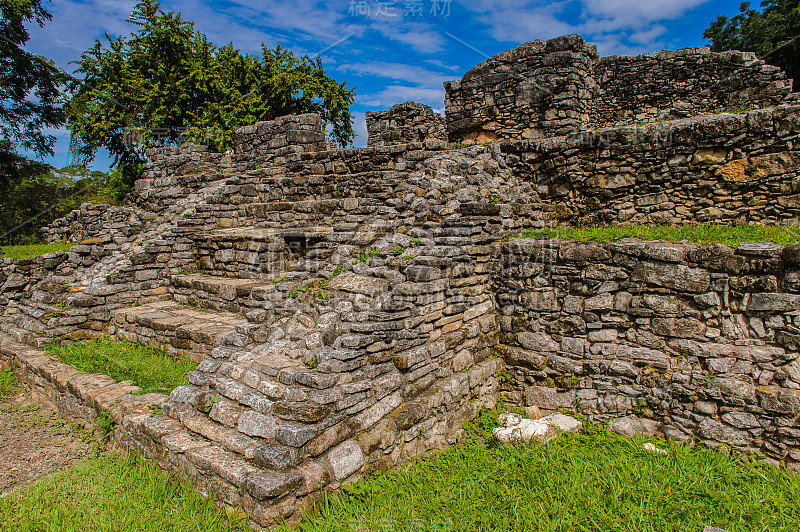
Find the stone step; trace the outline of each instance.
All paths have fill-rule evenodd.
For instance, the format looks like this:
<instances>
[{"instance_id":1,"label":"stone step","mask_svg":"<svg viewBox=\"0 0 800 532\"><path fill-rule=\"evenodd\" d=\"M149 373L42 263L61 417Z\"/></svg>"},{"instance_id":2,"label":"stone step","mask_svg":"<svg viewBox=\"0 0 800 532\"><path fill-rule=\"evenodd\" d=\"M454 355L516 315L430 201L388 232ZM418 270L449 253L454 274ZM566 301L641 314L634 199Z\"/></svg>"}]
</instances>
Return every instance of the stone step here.
<instances>
[{"instance_id":1,"label":"stone step","mask_svg":"<svg viewBox=\"0 0 800 532\"><path fill-rule=\"evenodd\" d=\"M212 490L221 501L230 505L241 504L241 496L247 493L263 524L277 520L283 515L273 508L294 499L294 493L303 488L306 482L302 471L290 464L293 456L281 449L273 450L268 442L260 444L251 438L238 439L232 432L237 432L220 425L200 431L189 430L189 425L199 429L197 423L188 419L185 424L170 416L145 414L126 418L127 429L137 432L144 441L152 441L158 449L163 449L170 459L180 459L188 473L194 476L196 482ZM269 463L286 464L283 468L265 466ZM206 437L203 433L208 433L223 442ZM170 400L163 404L164 410L169 410Z\"/></svg>"},{"instance_id":2,"label":"stone step","mask_svg":"<svg viewBox=\"0 0 800 532\"><path fill-rule=\"evenodd\" d=\"M229 278L217 276L203 275L175 275L171 281L173 299L177 302L200 308L226 311L236 314L244 314L263 307L264 301L283 298L283 294L276 290L277 278L273 279L274 283L268 280Z\"/></svg>"},{"instance_id":3,"label":"stone step","mask_svg":"<svg viewBox=\"0 0 800 532\"><path fill-rule=\"evenodd\" d=\"M246 320L232 313L204 311L186 306L173 301L164 301L133 307L126 307L112 311L112 318L117 327L117 335L127 340L153 346L163 346L172 354L178 356L186 356L195 361L200 361L206 358L215 347L227 345L244 346L252 342L248 335L252 327Z\"/></svg>"},{"instance_id":4,"label":"stone step","mask_svg":"<svg viewBox=\"0 0 800 532\"><path fill-rule=\"evenodd\" d=\"M36 343L36 335L31 331L24 328L17 327L15 323L11 322L0 323L0 330L10 336L14 341L22 344L33 345Z\"/></svg>"},{"instance_id":5,"label":"stone step","mask_svg":"<svg viewBox=\"0 0 800 532\"><path fill-rule=\"evenodd\" d=\"M254 390L243 392L249 388L231 380L224 388L219 381L211 388L188 385L175 388L163 406L163 414L176 420L193 433L223 446L226 450L244 457L261 467L284 469L297 465L301 456L300 448L311 439L318 435L325 426L320 427L299 422L288 421L272 414L274 402Z\"/></svg>"},{"instance_id":6,"label":"stone step","mask_svg":"<svg viewBox=\"0 0 800 532\"><path fill-rule=\"evenodd\" d=\"M328 236L334 232L332 227L325 225L270 228L257 228L253 227L222 229L198 232L192 236L194 242L193 249L197 274L226 276L242 279L251 279L274 280L279 279L288 272L299 271L314 271L316 265L331 256L337 244L328 240Z\"/></svg>"},{"instance_id":7,"label":"stone step","mask_svg":"<svg viewBox=\"0 0 800 532\"><path fill-rule=\"evenodd\" d=\"M334 197L329 196L319 199L306 197L297 201L282 200L278 201L257 201L240 204L239 209L239 218L251 220L255 223L271 220L275 221L292 219L315 220L320 225L319 221L333 221L334 217L339 218L346 215L362 215L375 213L379 209L385 206L385 200L375 198L359 196Z\"/></svg>"},{"instance_id":8,"label":"stone step","mask_svg":"<svg viewBox=\"0 0 800 532\"><path fill-rule=\"evenodd\" d=\"M228 204L232 194L245 202L254 202L267 203L271 202L335 199L354 197L363 197L385 199L391 197L397 188L405 184L407 180L396 172L384 174L369 172L350 174L322 174L288 176L280 169L262 169L237 176L237 182L231 184L227 194L210 197L208 203L213 204Z\"/></svg>"}]
</instances>

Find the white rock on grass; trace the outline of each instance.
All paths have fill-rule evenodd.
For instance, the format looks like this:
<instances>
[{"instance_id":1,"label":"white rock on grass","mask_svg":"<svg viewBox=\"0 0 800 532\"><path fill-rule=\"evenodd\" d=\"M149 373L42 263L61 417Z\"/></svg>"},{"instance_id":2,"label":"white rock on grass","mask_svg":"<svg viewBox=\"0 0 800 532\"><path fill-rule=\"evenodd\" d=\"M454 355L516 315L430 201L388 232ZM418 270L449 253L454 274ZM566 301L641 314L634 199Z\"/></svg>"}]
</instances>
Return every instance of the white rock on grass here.
<instances>
[{"instance_id":1,"label":"white rock on grass","mask_svg":"<svg viewBox=\"0 0 800 532\"><path fill-rule=\"evenodd\" d=\"M492 434L500 443L528 442L535 440L545 443L550 441L562 432L577 432L582 426L581 422L569 416L561 414L555 414L535 420L525 418L513 413L500 414L499 420L503 426L493 429Z\"/></svg>"},{"instance_id":2,"label":"white rock on grass","mask_svg":"<svg viewBox=\"0 0 800 532\"><path fill-rule=\"evenodd\" d=\"M665 450L657 447L651 443L647 442L643 443L643 448L648 451L651 452L664 455L666 455L669 453Z\"/></svg>"},{"instance_id":3,"label":"white rock on grass","mask_svg":"<svg viewBox=\"0 0 800 532\"><path fill-rule=\"evenodd\" d=\"M572 417L560 413L556 413L539 419L541 421L554 425L562 432L567 432L574 433L579 431L582 427L582 422Z\"/></svg>"}]
</instances>

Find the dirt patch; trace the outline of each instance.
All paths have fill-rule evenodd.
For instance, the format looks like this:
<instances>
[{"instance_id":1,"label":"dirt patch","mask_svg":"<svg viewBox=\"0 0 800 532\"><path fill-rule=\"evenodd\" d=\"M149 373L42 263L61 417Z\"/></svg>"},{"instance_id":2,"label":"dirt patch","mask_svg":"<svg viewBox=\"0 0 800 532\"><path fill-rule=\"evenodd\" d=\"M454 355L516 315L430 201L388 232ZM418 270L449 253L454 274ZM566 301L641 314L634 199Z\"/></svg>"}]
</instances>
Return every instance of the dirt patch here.
<instances>
[{"instance_id":1,"label":"dirt patch","mask_svg":"<svg viewBox=\"0 0 800 532\"><path fill-rule=\"evenodd\" d=\"M80 423L69 422L60 417L55 407L48 402L33 397L23 385L19 385L14 396L0 403L0 476L0 496L25 485L34 480L72 464L84 458L96 456L101 446L92 437L91 426L87 429Z\"/></svg>"}]
</instances>

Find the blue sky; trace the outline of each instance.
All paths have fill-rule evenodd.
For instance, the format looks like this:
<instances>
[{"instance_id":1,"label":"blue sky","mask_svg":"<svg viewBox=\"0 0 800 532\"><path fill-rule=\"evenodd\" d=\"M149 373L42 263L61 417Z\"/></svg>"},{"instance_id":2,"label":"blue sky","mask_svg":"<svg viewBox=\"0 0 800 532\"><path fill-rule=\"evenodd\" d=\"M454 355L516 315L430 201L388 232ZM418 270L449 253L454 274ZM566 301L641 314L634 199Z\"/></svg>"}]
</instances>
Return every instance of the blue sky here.
<instances>
[{"instance_id":1,"label":"blue sky","mask_svg":"<svg viewBox=\"0 0 800 532\"><path fill-rule=\"evenodd\" d=\"M701 34L717 14L734 15L740 1L710 0L567 0L556 1L522 0L413 0L409 1L337 0L323 2L311 0L163 0L163 11L180 11L216 44L232 43L243 51L257 53L262 42L271 47L278 43L300 54L321 55L328 74L358 89L353 110L356 120L356 146L365 145L364 112L385 109L396 103L414 99L442 112L444 96L443 81L457 79L485 58L528 41L578 33L597 46L601 55L633 55L659 50L705 45ZM29 50L48 57L70 72L75 68L69 64L106 32L113 35L128 35L133 28L125 21L136 2L132 0L56 0L44 3L54 19L42 29L32 28ZM68 162L69 136L67 130L57 130L56 156L47 161L59 168ZM105 154L99 154L92 166L105 171L110 163Z\"/></svg>"}]
</instances>

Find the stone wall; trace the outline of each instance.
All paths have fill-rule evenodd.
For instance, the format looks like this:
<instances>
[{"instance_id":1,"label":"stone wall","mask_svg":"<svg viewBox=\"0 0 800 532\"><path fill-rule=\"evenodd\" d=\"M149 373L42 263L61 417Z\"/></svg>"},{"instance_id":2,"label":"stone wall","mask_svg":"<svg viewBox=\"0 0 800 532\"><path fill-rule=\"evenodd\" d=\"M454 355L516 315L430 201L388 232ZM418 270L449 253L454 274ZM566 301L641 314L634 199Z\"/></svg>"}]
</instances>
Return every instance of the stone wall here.
<instances>
[{"instance_id":1,"label":"stone wall","mask_svg":"<svg viewBox=\"0 0 800 532\"><path fill-rule=\"evenodd\" d=\"M154 216L141 210L102 204L85 203L65 216L42 228L43 239L46 243L67 242L77 243L88 239L101 238L108 238L117 245L127 241L130 237L141 233L147 221Z\"/></svg>"},{"instance_id":2,"label":"stone wall","mask_svg":"<svg viewBox=\"0 0 800 532\"><path fill-rule=\"evenodd\" d=\"M66 417L94 423L99 417L110 416L113 421L111 442L120 449L135 449L165 470L188 476L203 495L214 494L222 505L246 510L253 525L275 527L278 522L297 523L302 511L309 511L321 497L322 490L339 487L344 479L351 481L368 469L384 469L455 441L464 420L471 419L481 406L494 407L502 363L499 359L488 360L467 371L440 380L435 388L416 401L399 407L379 422L370 409L354 417L348 430L371 429L338 444L331 451L299 467L268 473L231 449L247 444L249 438L227 428L203 426L199 420L183 422L155 413L163 409L169 410L175 406L165 395L156 393L142 394L138 387L97 374L87 374L57 360L46 353L17 343L0 332L0 368L12 367L17 377L34 393L53 402ZM216 430L216 438L225 438L228 448L224 449L198 437L196 431ZM178 388L171 396L206 400L188 389ZM252 453L266 459L276 456L263 446ZM217 413L224 412L225 400L214 404ZM251 427L256 410L250 410Z\"/></svg>"},{"instance_id":3,"label":"stone wall","mask_svg":"<svg viewBox=\"0 0 800 532\"><path fill-rule=\"evenodd\" d=\"M723 111L740 113L748 110L772 107L781 104L792 91L792 83L781 69L758 60L754 53L734 51L712 53L709 48L702 47L660 52L631 57L615 56L601 58L595 66L595 78L599 83L594 100L592 124L596 127L632 124L689 117Z\"/></svg>"},{"instance_id":4,"label":"stone wall","mask_svg":"<svg viewBox=\"0 0 800 532\"><path fill-rule=\"evenodd\" d=\"M202 277L174 282L175 299L206 308L237 310L247 315L253 344L216 349L189 377L191 385L176 390L164 407L165 414L273 473L333 488L359 477L368 469L392 467L415 455L418 448L445 446L461 433L461 425L482 404L493 404L498 392L499 361L491 356L498 339L489 278L496 258L490 243L520 230L523 223L544 225L532 207L530 188L509 178L494 149L480 146L458 153L431 152L413 157L407 147L374 147L328 154L314 153L287 167L287 174L330 171L328 180L307 179L288 201L276 200L291 182L288 174L278 179L275 187L253 188L238 202L240 215L230 229L212 229L230 215L208 206L194 215L205 236L194 233ZM256 510L256 520L265 525L280 516L296 516L299 507L318 496L314 490L294 488L280 493L272 504ZM338 177L373 156L387 169L354 174L322 200L320 187L339 184ZM306 235L304 256L288 262L287 236ZM403 171L397 171L400 155L409 158ZM210 412L203 407L211 397L217 398ZM250 285L250 300L240 297ZM223 425L231 443L220 432Z\"/></svg>"},{"instance_id":5,"label":"stone wall","mask_svg":"<svg viewBox=\"0 0 800 532\"><path fill-rule=\"evenodd\" d=\"M506 363L513 368L519 390L510 393L510 398L548 409L575 408L602 418L636 413L659 421L662 435L686 442L693 437L711 445L727 444L737 450L764 454L775 463L782 461L796 470L800 459L800 428L797 421L800 405L800 247L783 247L772 244L743 244L737 248L624 240L616 244L553 240L515 240L502 245L502 267L496 279L496 295L501 326L509 344L504 350Z\"/></svg>"},{"instance_id":6,"label":"stone wall","mask_svg":"<svg viewBox=\"0 0 800 532\"><path fill-rule=\"evenodd\" d=\"M727 110L739 112L778 105L790 98L792 84L781 70L759 60L751 53L735 52L711 53L708 48L690 48L674 51L665 51L633 57L598 57L595 46L586 43L576 34L546 41L533 41L490 58L471 70L459 81L445 82L447 131L452 141L475 140L480 142L502 139L538 138L565 135L585 130L634 123L676 119Z\"/></svg>"},{"instance_id":7,"label":"stone wall","mask_svg":"<svg viewBox=\"0 0 800 532\"><path fill-rule=\"evenodd\" d=\"M121 244L106 236L91 239L72 247L69 252L56 252L29 259L0 259L0 330L10 335L17 341L38 345L56 341L70 341L81 340L108 333L106 328L114 309L133 304L160 299L168 292L164 286L169 281L164 252L173 250L171 246L153 245L144 246L128 242Z\"/></svg>"},{"instance_id":8,"label":"stone wall","mask_svg":"<svg viewBox=\"0 0 800 532\"><path fill-rule=\"evenodd\" d=\"M190 196L214 182L223 182L238 173L259 169L279 169L289 161L298 160L304 153L328 150L328 144L323 130L321 116L314 114L285 116L236 129L232 134L234 145L234 153L218 153L209 151L208 147L188 142L178 145L147 148L142 178L135 182L134 199L137 206L159 214L168 209L191 203L197 199Z\"/></svg>"},{"instance_id":9,"label":"stone wall","mask_svg":"<svg viewBox=\"0 0 800 532\"><path fill-rule=\"evenodd\" d=\"M395 105L390 109L379 112L366 112L366 123L368 134L368 146L390 145L424 141L428 139L448 140L444 119L433 111L430 107L416 102L407 102Z\"/></svg>"},{"instance_id":10,"label":"stone wall","mask_svg":"<svg viewBox=\"0 0 800 532\"><path fill-rule=\"evenodd\" d=\"M119 439L176 468L183 468L223 501L245 507L255 522L269 527L282 517L294 518L326 488L335 488L369 471L398 465L425 450L452 444L478 408L495 402L502 362L493 356L499 337L490 281L497 255L490 244L527 226L545 227L546 217L531 186L512 177L497 146L477 146L451 153L440 140L348 150L293 152L280 167L251 169L233 161L230 172L179 165L159 179L140 201L154 206L155 219L135 238L118 245L110 239L79 245L67 253L2 264L3 330L24 342L71 341L105 333L166 348L174 355L189 355L201 365L163 404L164 416L119 417Z\"/></svg>"},{"instance_id":11,"label":"stone wall","mask_svg":"<svg viewBox=\"0 0 800 532\"><path fill-rule=\"evenodd\" d=\"M528 179L537 189L542 200L554 207L556 220L562 225L661 224L717 223L730 224L756 223L797 225L800 218L800 154L797 150L800 133L800 106L781 106L742 114L720 114L636 127L612 128L544 140L503 142L500 146L515 174Z\"/></svg>"},{"instance_id":12,"label":"stone wall","mask_svg":"<svg viewBox=\"0 0 800 532\"><path fill-rule=\"evenodd\" d=\"M793 463L800 458L794 436L800 407L797 359L799 298L798 249L746 244L737 249L635 242L608 244L511 240L525 227L545 228L557 221L575 223L742 221L791 223L798 217L798 105L543 139L484 141L572 133L597 119L596 50L575 36L527 44L476 67L462 82L448 86L452 140L468 140L469 147L450 147L425 109L409 104L372 117L374 145L357 149L328 149L319 116L286 117L234 131L235 153L216 154L193 144L153 149L133 198L149 222L127 235L116 217L140 211L86 208L50 226L48 236L72 239L94 234L69 252L0 263L0 330L31 345L111 334L191 357L200 364L170 396L152 398L163 412L152 416L123 389L52 369L51 360L14 345L1 352L58 402L81 404L86 417L103 405L92 390L122 399L113 436L169 469L184 471L223 502L245 508L255 524L270 527L284 518L294 520L327 489L334 489L372 470L395 466L426 450L451 444L462 434L461 423L497 400L504 363L512 368L516 379L501 390L510 400L546 408L579 407L594 415L645 414L667 435L685 439L691 435ZM661 55L658 69L685 60L686 54ZM762 80L769 87L781 77L766 68ZM621 85L608 93L623 101Z\"/></svg>"},{"instance_id":13,"label":"stone wall","mask_svg":"<svg viewBox=\"0 0 800 532\"><path fill-rule=\"evenodd\" d=\"M590 105L596 82L593 77L593 66L598 58L596 47L586 43L576 34L546 41L533 41L488 59L472 69L459 81L446 82L445 114L448 134L453 141L473 140L478 143L509 138L530 138L555 135L564 135L589 126L591 116Z\"/></svg>"},{"instance_id":14,"label":"stone wall","mask_svg":"<svg viewBox=\"0 0 800 532\"><path fill-rule=\"evenodd\" d=\"M247 163L246 169L251 169L261 166L278 166L286 163L286 155L314 151L324 151L329 148L323 128L323 121L318 114L284 115L274 120L261 122L234 130L233 135L235 161Z\"/></svg>"},{"instance_id":15,"label":"stone wall","mask_svg":"<svg viewBox=\"0 0 800 532\"><path fill-rule=\"evenodd\" d=\"M232 166L232 159L224 154L210 151L208 147L188 141L178 145L162 146L147 148L145 152L146 161L143 166L143 180L137 180L135 194L139 194L150 186L153 180L176 175L197 175L201 173L216 170L223 172Z\"/></svg>"}]
</instances>

